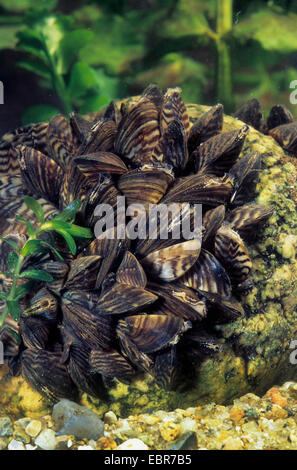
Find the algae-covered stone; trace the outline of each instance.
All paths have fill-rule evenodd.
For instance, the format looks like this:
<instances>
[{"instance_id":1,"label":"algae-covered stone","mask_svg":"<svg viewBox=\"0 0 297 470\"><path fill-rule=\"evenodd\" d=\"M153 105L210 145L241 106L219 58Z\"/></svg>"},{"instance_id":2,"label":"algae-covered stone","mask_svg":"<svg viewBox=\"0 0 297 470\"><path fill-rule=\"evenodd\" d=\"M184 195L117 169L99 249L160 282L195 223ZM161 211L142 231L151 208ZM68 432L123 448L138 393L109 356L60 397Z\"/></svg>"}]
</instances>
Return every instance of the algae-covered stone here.
<instances>
[{"instance_id":1,"label":"algae-covered stone","mask_svg":"<svg viewBox=\"0 0 297 470\"><path fill-rule=\"evenodd\" d=\"M297 201L297 159L289 156L282 149L270 136L265 136L250 127L241 156L257 152L261 159L261 168L255 198L260 204L269 205L274 209L274 213L266 227L258 235L258 241L248 246L253 263L252 278L255 286L244 300L245 316L232 323L217 325L217 330L222 342L222 352L197 365L191 388L180 391L167 392L159 388L151 377L146 375L137 378L129 385L115 381L116 385L109 392L109 404L85 395L82 403L97 411L102 417L109 409L119 416L127 416L131 414L149 413L155 409L169 410L194 406L198 404L214 402L223 404L231 403L232 399L248 392L261 394L273 385L288 380L297 379L297 366L290 362L290 354L294 354L290 346L292 341L297 340L297 225L296 207ZM204 106L188 105L188 109L192 122L210 108ZM224 116L224 130L238 129L245 124L229 116ZM29 387L22 386L21 407L14 397L12 409L20 410L25 409L26 396L30 395ZM43 401L34 400L32 394L29 400L31 408L36 402L41 409ZM7 394L4 394L4 407L9 406Z\"/></svg>"}]
</instances>

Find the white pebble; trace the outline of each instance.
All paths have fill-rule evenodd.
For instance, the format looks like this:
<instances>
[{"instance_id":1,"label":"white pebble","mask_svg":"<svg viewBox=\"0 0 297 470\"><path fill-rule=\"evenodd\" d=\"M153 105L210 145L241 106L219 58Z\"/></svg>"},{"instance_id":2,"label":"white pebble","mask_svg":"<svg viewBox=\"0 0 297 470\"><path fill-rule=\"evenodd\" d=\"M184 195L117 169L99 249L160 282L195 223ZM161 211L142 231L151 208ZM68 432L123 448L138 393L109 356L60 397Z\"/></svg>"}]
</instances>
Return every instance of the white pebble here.
<instances>
[{"instance_id":1,"label":"white pebble","mask_svg":"<svg viewBox=\"0 0 297 470\"><path fill-rule=\"evenodd\" d=\"M35 444L39 447L44 450L54 450L58 442L54 431L50 429L45 429L47 430L42 431L39 435L35 440Z\"/></svg>"},{"instance_id":2,"label":"white pebble","mask_svg":"<svg viewBox=\"0 0 297 470\"><path fill-rule=\"evenodd\" d=\"M78 446L77 450L94 450L93 447L86 445L82 446Z\"/></svg>"},{"instance_id":3,"label":"white pebble","mask_svg":"<svg viewBox=\"0 0 297 470\"><path fill-rule=\"evenodd\" d=\"M13 439L8 445L8 450L15 450L13 451L20 450L25 450L24 444L20 441L17 441Z\"/></svg>"},{"instance_id":4,"label":"white pebble","mask_svg":"<svg viewBox=\"0 0 297 470\"><path fill-rule=\"evenodd\" d=\"M117 447L117 450L148 450L148 446L142 441L139 439L135 439L129 439L121 444Z\"/></svg>"}]
</instances>

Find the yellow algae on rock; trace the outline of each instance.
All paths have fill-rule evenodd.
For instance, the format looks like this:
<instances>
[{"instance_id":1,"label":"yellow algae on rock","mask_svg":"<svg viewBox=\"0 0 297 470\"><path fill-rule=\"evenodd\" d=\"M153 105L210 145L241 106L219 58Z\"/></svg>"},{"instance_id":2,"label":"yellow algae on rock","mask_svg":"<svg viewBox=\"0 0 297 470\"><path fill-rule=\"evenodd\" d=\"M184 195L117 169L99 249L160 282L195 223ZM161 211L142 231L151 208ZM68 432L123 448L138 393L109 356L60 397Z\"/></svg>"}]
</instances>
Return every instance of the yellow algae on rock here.
<instances>
[{"instance_id":1,"label":"yellow algae on rock","mask_svg":"<svg viewBox=\"0 0 297 470\"><path fill-rule=\"evenodd\" d=\"M178 423L172 422L165 422L160 428L160 433L162 437L165 441L173 441L177 439L181 432L181 427Z\"/></svg>"}]
</instances>

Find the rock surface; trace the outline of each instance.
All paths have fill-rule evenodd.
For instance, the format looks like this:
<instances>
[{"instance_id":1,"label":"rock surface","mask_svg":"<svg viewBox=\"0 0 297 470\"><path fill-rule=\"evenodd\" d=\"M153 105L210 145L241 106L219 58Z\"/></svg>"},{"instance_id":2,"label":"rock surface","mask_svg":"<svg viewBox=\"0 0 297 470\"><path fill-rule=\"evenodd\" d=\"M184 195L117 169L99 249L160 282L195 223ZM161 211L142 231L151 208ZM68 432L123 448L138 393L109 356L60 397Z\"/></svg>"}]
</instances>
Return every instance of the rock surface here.
<instances>
[{"instance_id":1,"label":"rock surface","mask_svg":"<svg viewBox=\"0 0 297 470\"><path fill-rule=\"evenodd\" d=\"M57 403L54 407L52 417L59 435L73 435L79 439L87 438L96 440L103 436L104 432L104 424L96 413L91 410L77 404L69 400L64 399Z\"/></svg>"}]
</instances>

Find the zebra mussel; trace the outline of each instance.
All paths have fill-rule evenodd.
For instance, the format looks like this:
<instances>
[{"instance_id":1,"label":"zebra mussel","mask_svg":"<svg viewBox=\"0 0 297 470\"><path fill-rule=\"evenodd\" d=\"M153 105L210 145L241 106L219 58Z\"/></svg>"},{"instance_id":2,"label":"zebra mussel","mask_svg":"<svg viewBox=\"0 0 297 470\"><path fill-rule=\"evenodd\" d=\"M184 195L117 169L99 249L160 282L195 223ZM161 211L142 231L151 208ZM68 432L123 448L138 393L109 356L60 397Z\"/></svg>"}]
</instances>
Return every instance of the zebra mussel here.
<instances>
[{"instance_id":1,"label":"zebra mussel","mask_svg":"<svg viewBox=\"0 0 297 470\"><path fill-rule=\"evenodd\" d=\"M94 228L98 218L95 209L99 204L109 204L116 210L118 196L125 196L126 205L140 201L144 208L141 215L147 223L149 204L189 204L189 224L192 220L191 208L196 204L202 205L202 231L200 239L175 239L172 235L177 222L173 214L168 220L169 236L166 240L161 237L164 219L157 219L154 236L134 239L99 236L87 245L81 245L77 256L73 257L64 250L64 261L56 259L54 253L39 259L32 259L32 263L51 273L55 280L40 287L24 304L19 324L15 326L21 337L21 344L12 346L13 339L4 329L0 334L9 345L9 362L14 372L19 372L36 388L53 401L66 397L74 399L82 392L105 398L107 385L115 378L126 383L142 371L151 374L161 388L174 389L181 384L201 360L221 350L220 341L215 332L214 324L232 321L245 314L241 301L242 289L247 283L253 265L245 241L272 216L272 209L253 202L253 188L261 165L257 154L239 158L249 129L247 125L236 131L223 132L223 106L217 104L193 124L178 88L169 89L165 94L153 84L143 92L142 96L119 107L113 101L95 121L73 114L69 121L62 115L56 116L48 123L36 124L5 135L0 143L0 215L4 221L1 236L25 233L22 223L14 219L16 214L29 218L22 200L24 193L39 199L48 218L77 198L84 202L78 215L80 224ZM1 263L4 270L8 254L7 245L1 244ZM125 216L124 224L133 217Z\"/></svg>"}]
</instances>

